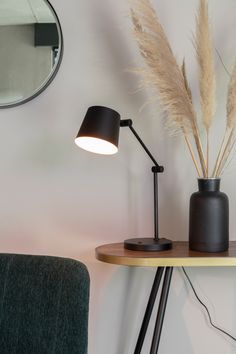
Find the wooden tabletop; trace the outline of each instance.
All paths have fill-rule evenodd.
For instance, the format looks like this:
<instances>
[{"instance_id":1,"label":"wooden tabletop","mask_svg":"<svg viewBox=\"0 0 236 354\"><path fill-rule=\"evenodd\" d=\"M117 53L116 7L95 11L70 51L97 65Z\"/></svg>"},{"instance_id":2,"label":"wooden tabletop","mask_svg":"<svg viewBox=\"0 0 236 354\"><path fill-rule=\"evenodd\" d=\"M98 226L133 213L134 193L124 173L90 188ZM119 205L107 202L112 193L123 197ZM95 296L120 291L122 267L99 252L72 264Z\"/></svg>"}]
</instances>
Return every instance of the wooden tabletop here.
<instances>
[{"instance_id":1,"label":"wooden tabletop","mask_svg":"<svg viewBox=\"0 0 236 354\"><path fill-rule=\"evenodd\" d=\"M151 267L164 266L176 266L174 267L186 266L236 266L236 241L231 241L228 252L214 253L207 253L190 251L188 242L174 242L172 250L157 252L132 251L124 249L123 243L115 243L103 245L96 248L96 258L103 262L121 265L132 266L147 266Z\"/></svg>"}]
</instances>

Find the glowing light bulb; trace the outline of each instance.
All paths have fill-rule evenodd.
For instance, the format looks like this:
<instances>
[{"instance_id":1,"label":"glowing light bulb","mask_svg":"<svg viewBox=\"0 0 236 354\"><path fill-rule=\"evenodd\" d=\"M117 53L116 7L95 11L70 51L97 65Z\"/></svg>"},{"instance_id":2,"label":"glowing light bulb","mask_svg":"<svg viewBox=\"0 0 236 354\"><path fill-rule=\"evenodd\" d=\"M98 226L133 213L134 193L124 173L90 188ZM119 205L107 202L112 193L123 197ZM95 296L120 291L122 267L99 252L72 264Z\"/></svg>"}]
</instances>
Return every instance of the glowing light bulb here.
<instances>
[{"instance_id":1,"label":"glowing light bulb","mask_svg":"<svg viewBox=\"0 0 236 354\"><path fill-rule=\"evenodd\" d=\"M76 145L83 149L88 151L91 152L99 154L110 155L114 154L118 152L118 148L113 144L105 140L97 138L84 136L82 137L77 137L75 140Z\"/></svg>"}]
</instances>

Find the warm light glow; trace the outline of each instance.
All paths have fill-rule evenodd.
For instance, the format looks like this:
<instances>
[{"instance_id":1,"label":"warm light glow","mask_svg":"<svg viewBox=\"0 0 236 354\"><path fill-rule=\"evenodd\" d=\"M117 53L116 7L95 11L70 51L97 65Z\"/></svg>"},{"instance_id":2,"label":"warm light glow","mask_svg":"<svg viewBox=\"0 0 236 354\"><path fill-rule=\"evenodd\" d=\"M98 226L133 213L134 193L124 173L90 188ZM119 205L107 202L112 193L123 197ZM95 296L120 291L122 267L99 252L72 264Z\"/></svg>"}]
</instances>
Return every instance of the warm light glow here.
<instances>
[{"instance_id":1,"label":"warm light glow","mask_svg":"<svg viewBox=\"0 0 236 354\"><path fill-rule=\"evenodd\" d=\"M77 137L75 140L76 145L83 149L88 151L91 152L100 154L111 155L117 153L118 149L115 145L105 140L100 139L92 137Z\"/></svg>"}]
</instances>

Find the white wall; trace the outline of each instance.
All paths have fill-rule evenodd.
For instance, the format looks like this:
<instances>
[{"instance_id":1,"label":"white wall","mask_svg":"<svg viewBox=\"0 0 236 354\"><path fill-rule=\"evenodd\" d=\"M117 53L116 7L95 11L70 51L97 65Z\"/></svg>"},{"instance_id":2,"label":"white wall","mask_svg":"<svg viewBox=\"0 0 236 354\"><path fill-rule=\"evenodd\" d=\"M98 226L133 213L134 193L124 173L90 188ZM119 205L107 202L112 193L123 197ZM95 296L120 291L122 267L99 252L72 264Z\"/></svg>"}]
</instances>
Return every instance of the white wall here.
<instances>
[{"instance_id":1,"label":"white wall","mask_svg":"<svg viewBox=\"0 0 236 354\"><path fill-rule=\"evenodd\" d=\"M95 104L107 105L119 111L123 117L134 118L136 128L160 162L165 165L165 173L160 179L160 202L161 234L174 240L187 240L188 206L190 194L196 190L196 175L181 137L170 138L163 130L159 111L154 107L146 108L140 115L139 110L147 98L145 93L133 94L138 84L137 78L125 71L138 61L139 55L130 33L130 25L128 17L128 0L104 0L76 1L53 0L53 4L60 16L65 42L65 53L61 69L51 86L37 98L22 106L0 111L0 154L1 168L0 239L2 252L16 252L65 256L82 260L87 264L91 277L91 289L89 354L129 354L133 351L146 300L154 274L154 269L120 267L98 262L94 256L94 248L100 244L120 241L131 236L152 235L152 177L150 171L150 162L129 132L123 128L121 132L119 155L111 157L98 157L82 151L74 145L73 140L88 106ZM235 353L236 345L212 329L184 279L181 270L175 270L173 278L160 347L160 353L193 354L223 354ZM208 305L216 323L236 335L235 302L236 281L234 268L217 269L197 268L188 271L199 294ZM185 55L195 97L197 97L196 68L191 41L197 0L154 0L179 61ZM236 7L234 0L219 1L209 0L213 23L216 47L221 53L226 66L231 70L236 54L236 39L235 35ZM217 126L215 133L214 150L218 145L225 116L225 100L227 76L217 58L218 94ZM234 214L236 203L235 176L236 170L234 161L223 178L222 189L229 195L231 216L230 222L231 240L235 239L236 221ZM146 342L143 353L149 353L149 346Z\"/></svg>"}]
</instances>

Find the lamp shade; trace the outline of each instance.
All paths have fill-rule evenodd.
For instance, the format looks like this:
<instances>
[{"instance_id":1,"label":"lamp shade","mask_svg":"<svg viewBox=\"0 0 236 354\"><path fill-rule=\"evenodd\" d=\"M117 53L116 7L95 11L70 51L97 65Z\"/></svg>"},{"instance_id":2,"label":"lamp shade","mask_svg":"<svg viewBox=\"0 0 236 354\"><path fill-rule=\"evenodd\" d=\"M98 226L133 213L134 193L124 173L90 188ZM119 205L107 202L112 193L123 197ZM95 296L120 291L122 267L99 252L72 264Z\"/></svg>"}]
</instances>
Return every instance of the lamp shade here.
<instances>
[{"instance_id":1,"label":"lamp shade","mask_svg":"<svg viewBox=\"0 0 236 354\"><path fill-rule=\"evenodd\" d=\"M120 125L120 114L113 109L101 106L93 106L88 108L87 112L81 126L79 131L75 139L75 143L80 147L88 151L96 153L109 155L114 154L118 151L118 145Z\"/></svg>"}]
</instances>

